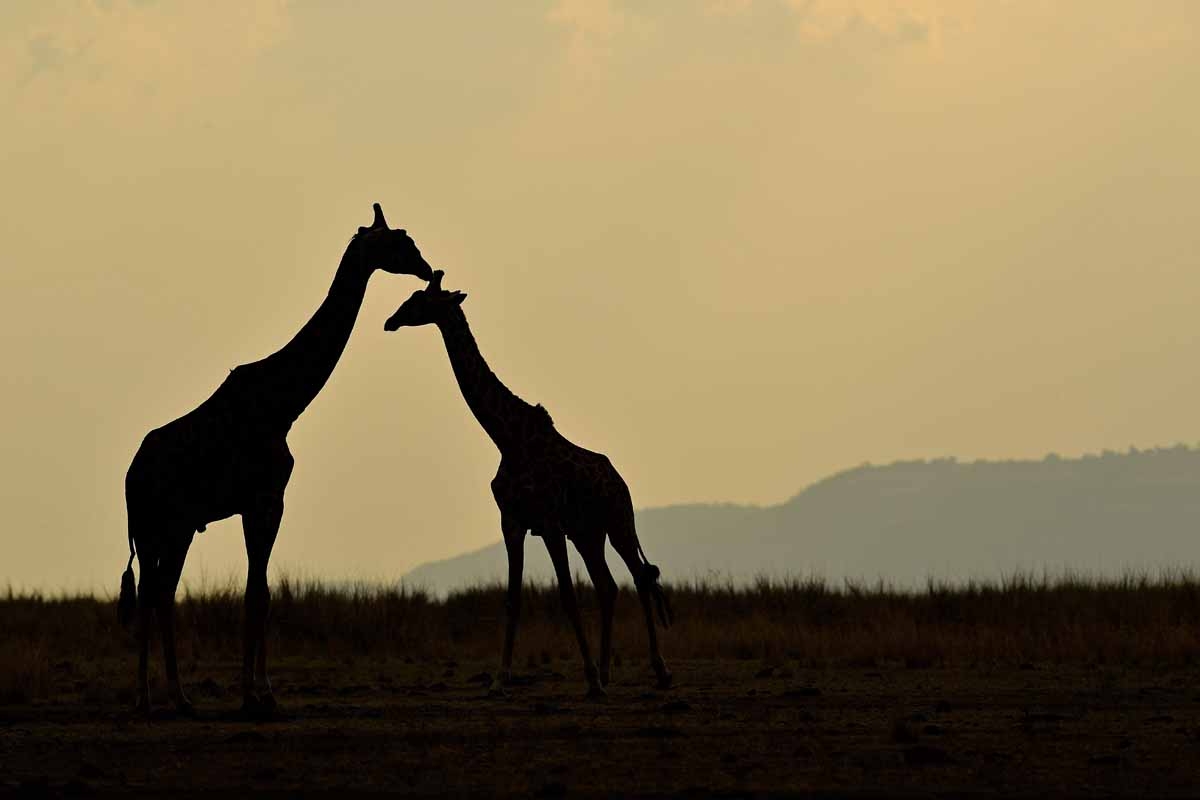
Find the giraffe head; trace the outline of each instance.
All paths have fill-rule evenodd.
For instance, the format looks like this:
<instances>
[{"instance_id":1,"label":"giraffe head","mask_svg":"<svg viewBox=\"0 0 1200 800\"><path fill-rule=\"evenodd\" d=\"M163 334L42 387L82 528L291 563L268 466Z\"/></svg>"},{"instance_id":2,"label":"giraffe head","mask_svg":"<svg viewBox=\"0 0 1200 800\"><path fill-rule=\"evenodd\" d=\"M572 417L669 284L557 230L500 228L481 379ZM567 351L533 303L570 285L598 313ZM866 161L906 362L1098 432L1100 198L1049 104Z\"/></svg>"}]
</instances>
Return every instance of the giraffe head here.
<instances>
[{"instance_id":1,"label":"giraffe head","mask_svg":"<svg viewBox=\"0 0 1200 800\"><path fill-rule=\"evenodd\" d=\"M392 331L405 326L413 327L436 323L445 318L446 314L459 307L468 295L459 291L450 292L441 288L442 270L436 270L432 274L429 284L425 289L414 292L385 323L385 330Z\"/></svg>"},{"instance_id":2,"label":"giraffe head","mask_svg":"<svg viewBox=\"0 0 1200 800\"><path fill-rule=\"evenodd\" d=\"M374 210L374 221L370 227L360 227L352 245L358 248L363 262L370 270L380 269L391 274L409 274L428 280L432 278L432 269L405 230L388 229L380 204L376 203L372 206Z\"/></svg>"}]
</instances>

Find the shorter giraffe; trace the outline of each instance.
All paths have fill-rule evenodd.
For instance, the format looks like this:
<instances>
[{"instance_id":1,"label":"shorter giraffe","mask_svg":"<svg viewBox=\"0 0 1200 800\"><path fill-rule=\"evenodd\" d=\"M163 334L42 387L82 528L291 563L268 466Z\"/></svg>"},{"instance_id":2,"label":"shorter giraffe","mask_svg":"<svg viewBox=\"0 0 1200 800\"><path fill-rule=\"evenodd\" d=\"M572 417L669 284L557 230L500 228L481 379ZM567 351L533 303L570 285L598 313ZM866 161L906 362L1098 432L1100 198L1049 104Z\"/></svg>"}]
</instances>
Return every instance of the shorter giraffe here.
<instances>
[{"instance_id":1,"label":"shorter giraffe","mask_svg":"<svg viewBox=\"0 0 1200 800\"><path fill-rule=\"evenodd\" d=\"M490 690L498 694L510 678L513 649L520 611L524 537L528 531L543 539L554 566L564 608L575 629L592 698L602 696L610 678L611 636L617 587L604 558L605 535L632 573L645 615L652 663L660 688L670 687L671 675L658 649L653 604L664 627L670 624L670 607L658 579L661 571L647 561L636 534L632 501L627 485L606 456L583 449L559 434L544 407L530 405L511 393L492 372L479 351L461 307L465 293L442 290L440 269L424 290L415 291L385 323L385 330L393 331L403 326L436 325L442 334L452 368L467 405L501 453L501 464L490 486L499 509L509 568L506 604L506 629L500 670ZM578 608L567 558L566 539L570 539L584 560L601 605L601 645L599 669L592 660Z\"/></svg>"}]
</instances>

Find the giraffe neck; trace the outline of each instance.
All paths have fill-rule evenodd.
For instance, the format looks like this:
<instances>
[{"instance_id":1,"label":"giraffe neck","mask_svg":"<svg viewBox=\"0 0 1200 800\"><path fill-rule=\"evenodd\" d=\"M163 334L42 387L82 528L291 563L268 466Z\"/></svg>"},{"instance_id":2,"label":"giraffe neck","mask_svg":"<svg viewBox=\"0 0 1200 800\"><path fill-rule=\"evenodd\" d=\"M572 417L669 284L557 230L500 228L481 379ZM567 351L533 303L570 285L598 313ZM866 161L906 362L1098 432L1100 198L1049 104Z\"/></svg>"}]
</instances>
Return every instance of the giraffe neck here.
<instances>
[{"instance_id":1,"label":"giraffe neck","mask_svg":"<svg viewBox=\"0 0 1200 800\"><path fill-rule=\"evenodd\" d=\"M352 241L343 256L326 297L313 315L284 347L261 361L243 368L251 371L257 395L250 400L258 405L260 411L286 430L304 411L325 385L344 350L355 324L372 270L368 269L360 257L356 244Z\"/></svg>"},{"instance_id":2,"label":"giraffe neck","mask_svg":"<svg viewBox=\"0 0 1200 800\"><path fill-rule=\"evenodd\" d=\"M487 434L502 453L517 443L515 439L533 408L510 391L491 370L480 352L461 308L455 307L437 324L444 341L454 374L467 405Z\"/></svg>"}]
</instances>

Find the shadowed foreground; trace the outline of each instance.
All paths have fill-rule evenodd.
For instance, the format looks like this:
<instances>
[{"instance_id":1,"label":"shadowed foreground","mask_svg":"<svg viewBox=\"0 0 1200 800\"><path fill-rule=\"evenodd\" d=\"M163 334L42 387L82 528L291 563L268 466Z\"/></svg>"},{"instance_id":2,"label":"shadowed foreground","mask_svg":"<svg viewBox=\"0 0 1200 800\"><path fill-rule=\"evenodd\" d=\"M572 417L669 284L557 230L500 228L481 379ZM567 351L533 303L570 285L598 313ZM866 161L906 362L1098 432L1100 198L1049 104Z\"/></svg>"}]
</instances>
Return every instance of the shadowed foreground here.
<instances>
[{"instance_id":1,"label":"shadowed foreground","mask_svg":"<svg viewBox=\"0 0 1200 800\"><path fill-rule=\"evenodd\" d=\"M614 677L607 703L588 702L573 640L552 590L527 589L528 626L519 641L515 685L507 698L484 698L500 637L500 589L482 589L435 603L422 595L376 590L341 591L282 583L272 632L279 665L276 689L285 714L272 722L251 722L240 717L237 654L240 599L234 591L188 595L180 605L181 669L201 715L199 720L176 719L164 710L147 720L132 715L133 659L129 636L114 627L111 601L11 597L0 604L0 789L214 790L247 787L311 793L342 789L574 796L614 792L671 795L709 790L769 794L818 790L840 797L874 793L957 794L967 790L1017 795L1183 794L1195 790L1200 752L1200 593L1194 580L1032 583L906 594L832 589L817 583L764 586L741 592L711 587L673 588L680 623L663 637L679 685L670 691L654 691L633 595L621 594ZM154 677L155 702L165 700L162 676Z\"/></svg>"}]
</instances>

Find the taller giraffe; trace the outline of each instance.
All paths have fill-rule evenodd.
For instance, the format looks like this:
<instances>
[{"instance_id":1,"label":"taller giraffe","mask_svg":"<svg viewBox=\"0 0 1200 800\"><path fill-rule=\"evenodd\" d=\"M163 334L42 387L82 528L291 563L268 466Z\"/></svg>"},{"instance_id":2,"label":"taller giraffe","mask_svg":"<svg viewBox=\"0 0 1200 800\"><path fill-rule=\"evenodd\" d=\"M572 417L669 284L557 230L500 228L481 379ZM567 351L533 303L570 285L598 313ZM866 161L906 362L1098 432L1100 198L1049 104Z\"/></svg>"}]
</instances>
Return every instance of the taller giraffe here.
<instances>
[{"instance_id":1,"label":"taller giraffe","mask_svg":"<svg viewBox=\"0 0 1200 800\"><path fill-rule=\"evenodd\" d=\"M659 581L660 570L646 560L636 534L632 501L628 486L606 456L576 446L557 431L548 412L515 396L491 371L478 348L461 307L467 295L441 289L442 273L439 269L426 289L416 291L385 323L385 330L435 324L442 334L452 368L467 405L501 453L501 464L490 486L499 510L509 569L506 603L507 619L500 671L491 688L498 693L510 678L513 649L520 610L524 539L527 531L543 539L554 566L564 608L575 629L591 696L602 696L610 678L611 636L617 587L604 558L605 534L632 574L645 615L652 665L661 688L669 687L672 677L659 651L652 601L664 626L670 625L670 609ZM599 668L593 663L577 604L567 558L566 541L569 537L585 562L601 605L601 648Z\"/></svg>"},{"instance_id":2,"label":"taller giraffe","mask_svg":"<svg viewBox=\"0 0 1200 800\"><path fill-rule=\"evenodd\" d=\"M247 711L272 710L275 704L266 672L265 632L270 596L267 580L267 565L282 516L284 493L294 462L285 440L291 426L322 389L344 350L355 323L371 275L376 270L430 279L431 269L404 230L389 230L379 204L375 204L373 225L361 228L346 248L327 296L311 318L281 350L259 361L236 367L210 398L188 414L148 433L134 457L125 480L131 558L123 577L119 608L122 621L131 622L137 606L139 647L137 706L149 709L148 652L151 613L158 612L170 701L184 714L193 710L179 683L174 638L174 596L193 535L212 522L241 513L248 560L242 678L243 704ZM132 567L136 549L141 574L138 589L134 591Z\"/></svg>"}]
</instances>

